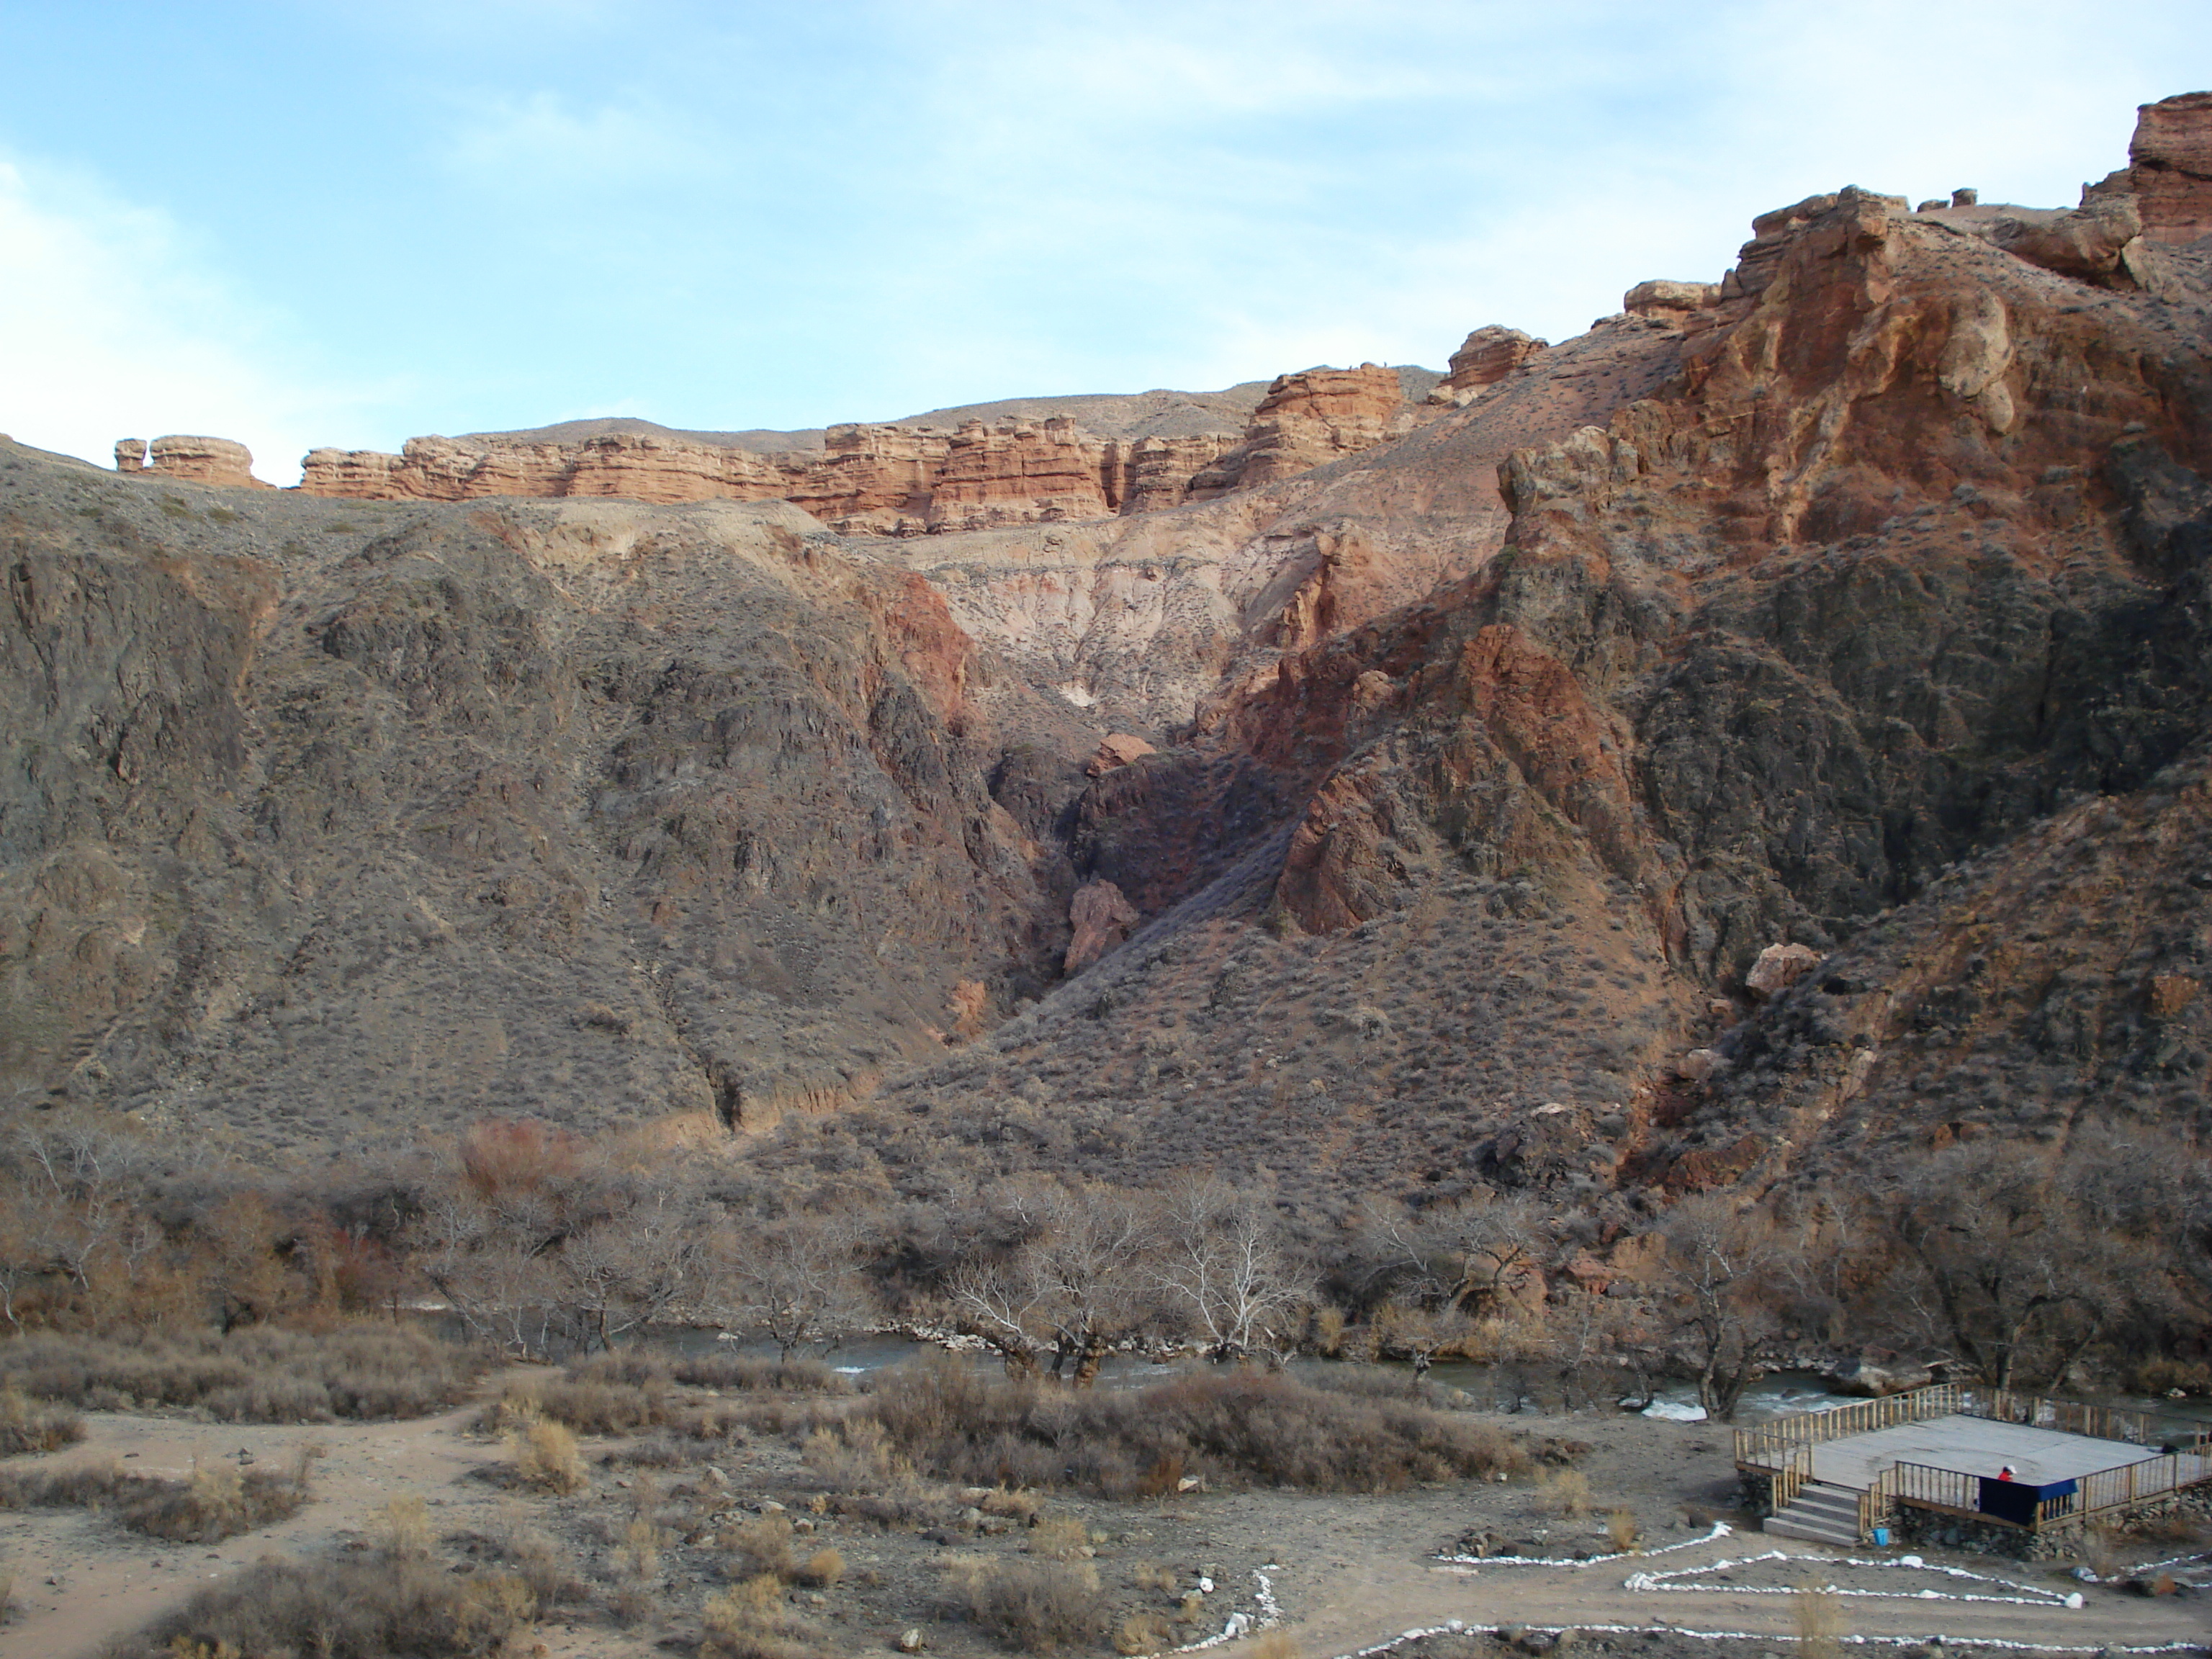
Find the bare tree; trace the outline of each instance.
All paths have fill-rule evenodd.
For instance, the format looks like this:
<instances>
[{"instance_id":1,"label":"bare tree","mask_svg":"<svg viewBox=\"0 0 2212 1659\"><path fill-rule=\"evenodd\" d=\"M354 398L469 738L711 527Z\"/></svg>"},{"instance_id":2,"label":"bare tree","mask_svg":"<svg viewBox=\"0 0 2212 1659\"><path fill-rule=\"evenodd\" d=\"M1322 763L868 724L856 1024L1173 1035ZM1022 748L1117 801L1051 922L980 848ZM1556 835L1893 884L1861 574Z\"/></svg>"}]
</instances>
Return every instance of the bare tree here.
<instances>
[{"instance_id":1,"label":"bare tree","mask_svg":"<svg viewBox=\"0 0 2212 1659\"><path fill-rule=\"evenodd\" d=\"M1289 1244L1273 1206L1262 1198L1208 1178L1179 1186L1161 1199L1158 1226L1160 1248L1150 1270L1155 1287L1201 1340L1208 1358L1218 1363L1264 1356L1270 1369L1279 1369L1296 1347L1314 1305L1316 1293L1310 1265Z\"/></svg>"},{"instance_id":2,"label":"bare tree","mask_svg":"<svg viewBox=\"0 0 2212 1659\"><path fill-rule=\"evenodd\" d=\"M1363 1231L1376 1275L1390 1279L1399 1294L1461 1310L1475 1317L1495 1316L1517 1282L1539 1267L1553 1232L1550 1216L1534 1199L1518 1194L1474 1198L1407 1215L1402 1209L1370 1210Z\"/></svg>"},{"instance_id":3,"label":"bare tree","mask_svg":"<svg viewBox=\"0 0 2212 1659\"><path fill-rule=\"evenodd\" d=\"M1014 1182L992 1197L1018 1243L996 1258L971 1259L955 1273L951 1291L954 1317L963 1329L981 1337L1000 1351L1011 1374L1035 1374L1048 1350L1051 1375L1078 1388L1091 1384L1113 1344L1142 1323L1150 1280L1141 1264L1149 1237L1142 1209L1127 1195L1102 1187Z\"/></svg>"},{"instance_id":4,"label":"bare tree","mask_svg":"<svg viewBox=\"0 0 2212 1659\"><path fill-rule=\"evenodd\" d=\"M864 1325L875 1310L858 1273L859 1231L847 1218L803 1212L724 1237L717 1302L726 1325L759 1332L775 1343L783 1360L806 1346L831 1348Z\"/></svg>"},{"instance_id":5,"label":"bare tree","mask_svg":"<svg viewBox=\"0 0 2212 1659\"><path fill-rule=\"evenodd\" d=\"M1669 1212L1657 1228L1665 1246L1665 1279L1674 1303L1677 1329L1691 1340L1699 1369L1698 1399L1711 1418L1731 1421L1748 1386L1774 1368L1788 1337L1781 1310L1787 1300L1795 1252L1765 1212L1738 1205L1722 1194L1687 1198Z\"/></svg>"},{"instance_id":6,"label":"bare tree","mask_svg":"<svg viewBox=\"0 0 2212 1659\"><path fill-rule=\"evenodd\" d=\"M2054 1380L2093 1343L2128 1304L2127 1279L2152 1277L2136 1249L2083 1199L2099 1173L2093 1166L2063 1169L2034 1151L2007 1142L1978 1141L1950 1150L1923 1164L1892 1195L1891 1218L1906 1255L1891 1286L1897 1301L1933 1340L1947 1346L1977 1376L1996 1387Z\"/></svg>"}]
</instances>

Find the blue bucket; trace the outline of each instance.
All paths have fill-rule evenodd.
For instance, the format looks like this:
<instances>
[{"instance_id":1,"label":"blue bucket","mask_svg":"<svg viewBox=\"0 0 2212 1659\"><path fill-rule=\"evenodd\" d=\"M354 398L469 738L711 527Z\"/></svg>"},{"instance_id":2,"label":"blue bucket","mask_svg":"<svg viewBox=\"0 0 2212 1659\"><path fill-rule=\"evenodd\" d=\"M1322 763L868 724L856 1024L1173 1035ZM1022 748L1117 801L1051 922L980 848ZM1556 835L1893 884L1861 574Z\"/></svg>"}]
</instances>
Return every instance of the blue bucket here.
<instances>
[{"instance_id":1,"label":"blue bucket","mask_svg":"<svg viewBox=\"0 0 2212 1659\"><path fill-rule=\"evenodd\" d=\"M1891 1542L1890 1528L1885 1526L1877 1526L1872 1528L1872 1541L1877 1547L1887 1547Z\"/></svg>"}]
</instances>

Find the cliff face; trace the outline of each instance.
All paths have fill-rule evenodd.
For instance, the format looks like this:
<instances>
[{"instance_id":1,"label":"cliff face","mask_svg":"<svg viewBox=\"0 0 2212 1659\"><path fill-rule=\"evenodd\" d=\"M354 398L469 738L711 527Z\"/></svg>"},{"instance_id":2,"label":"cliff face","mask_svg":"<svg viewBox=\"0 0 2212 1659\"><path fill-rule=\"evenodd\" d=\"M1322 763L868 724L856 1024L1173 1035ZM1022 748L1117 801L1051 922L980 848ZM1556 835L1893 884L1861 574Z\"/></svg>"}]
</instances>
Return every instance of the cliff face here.
<instances>
[{"instance_id":1,"label":"cliff face","mask_svg":"<svg viewBox=\"0 0 2212 1659\"><path fill-rule=\"evenodd\" d=\"M568 442L532 442L495 435L467 440L410 439L399 455L319 448L305 457L301 489L309 495L353 500L618 497L647 502L787 499L844 534L900 536L1087 520L1150 512L1291 476L1321 462L1371 446L1410 424L1399 375L1370 364L1354 371L1315 370L1274 382L1241 437L1227 433L1097 437L1067 416L964 422L952 431L896 424L831 427L818 456L802 450L765 453L653 433L607 431ZM238 479L171 467L170 476L220 483Z\"/></svg>"},{"instance_id":2,"label":"cliff face","mask_svg":"<svg viewBox=\"0 0 2212 1659\"><path fill-rule=\"evenodd\" d=\"M131 487L9 463L9 719L29 757L3 799L9 1064L18 1086L223 1112L261 1134L281 1100L317 1097L358 1126L588 1099L744 1127L793 1103L876 1099L762 1150L896 1187L945 1158L1148 1177L1200 1166L1265 1178L1322 1206L1355 1188L1431 1195L1525 1186L1592 1203L1620 1186L1764 1188L1899 1156L1963 1125L2053 1137L2124 1110L2202 1145L2212 1078L2199 871L2212 692L2212 243L2183 236L2212 98L2147 106L2131 166L2065 210L1826 192L1763 216L1722 281L1638 283L1620 315L1557 346L1478 330L1427 420L1411 424L1389 370L1316 371L1276 381L1234 447L1180 434L1097 441L1069 424L841 428L823 457L755 460L840 537L784 506L361 502L173 493L243 506L252 540ZM943 1056L981 987L988 1037Z\"/></svg>"},{"instance_id":3,"label":"cliff face","mask_svg":"<svg viewBox=\"0 0 2212 1659\"><path fill-rule=\"evenodd\" d=\"M938 1129L1034 1110L1075 1140L1118 1132L1109 1167L1147 1177L1228 1158L1319 1203L1371 1184L1446 1198L1484 1184L1592 1196L1620 1183L1688 1189L1866 1178L1972 1133L2063 1139L2103 1123L2144 1123L2197 1146L2212 1131L2197 862L2212 705L2204 619L2212 617L2212 246L2142 247L2166 210L2130 200L2073 215L1901 200L1847 189L1765 215L1722 283L1645 284L1629 315L1533 359L1429 428L1316 476L1304 508L1395 492L1366 537L1388 546L1424 495L1491 538L1419 603L1299 635L1264 669L1229 676L1173 747L1095 781L1082 801L1079 863L1156 921L996 1038L991 1053L901 1083L890 1108L930 1103ZM1498 516L1454 492L1454 459L1516 413L1528 428L1595 374L1614 394L1607 411L1501 456ZM1206 882L1178 886L1197 821L1212 854ZM1810 971L1753 983L1758 962L1787 957ZM2145 111L2149 128L2194 107L2187 99ZM870 1116L855 1139L898 1131Z\"/></svg>"}]
</instances>

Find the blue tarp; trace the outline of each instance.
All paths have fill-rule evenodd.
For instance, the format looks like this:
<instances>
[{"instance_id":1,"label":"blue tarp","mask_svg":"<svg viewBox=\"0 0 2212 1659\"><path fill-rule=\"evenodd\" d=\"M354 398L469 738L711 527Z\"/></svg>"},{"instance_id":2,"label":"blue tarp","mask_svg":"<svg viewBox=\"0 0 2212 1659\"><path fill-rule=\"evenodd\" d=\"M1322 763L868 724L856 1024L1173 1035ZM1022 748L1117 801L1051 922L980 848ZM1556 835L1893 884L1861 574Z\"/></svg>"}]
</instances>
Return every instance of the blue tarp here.
<instances>
[{"instance_id":1,"label":"blue tarp","mask_svg":"<svg viewBox=\"0 0 2212 1659\"><path fill-rule=\"evenodd\" d=\"M2035 1524L2039 1505L2048 1499L2072 1499L2078 1492L2078 1482L2072 1479L2041 1485L1986 1477L1979 1478L1979 1511L2027 1528ZM2072 1509L2072 1503L2066 1503L2053 1513L2065 1513Z\"/></svg>"}]
</instances>

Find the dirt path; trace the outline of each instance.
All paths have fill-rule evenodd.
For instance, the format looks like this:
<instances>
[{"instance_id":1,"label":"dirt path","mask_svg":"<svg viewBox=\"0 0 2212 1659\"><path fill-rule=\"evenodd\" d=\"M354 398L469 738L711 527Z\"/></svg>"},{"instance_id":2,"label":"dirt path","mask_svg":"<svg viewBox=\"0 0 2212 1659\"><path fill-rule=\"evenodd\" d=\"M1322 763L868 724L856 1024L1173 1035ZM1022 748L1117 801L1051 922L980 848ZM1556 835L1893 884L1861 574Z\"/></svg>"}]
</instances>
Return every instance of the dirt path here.
<instances>
[{"instance_id":1,"label":"dirt path","mask_svg":"<svg viewBox=\"0 0 2212 1659\"><path fill-rule=\"evenodd\" d=\"M1608 1550L1601 1515L1560 1517L1540 1486L1456 1484L1371 1498L1259 1492L1167 1503L1148 1516L1115 1510L1115 1525L1140 1521L1161 1559L1223 1561L1224 1605L1259 1610L1247 1564L1262 1564L1287 1630L1313 1659L1369 1651L1408 1631L1522 1625L1681 1632L1686 1645L1638 1650L1659 1659L1713 1649L1690 1638L1725 1632L1763 1641L1795 1637L1796 1607L1786 1592L1813 1575L1863 1594L1845 1598L1848 1629L1868 1638L1996 1641L2077 1650L2205 1642L2209 1623L2201 1601L2149 1600L2067 1580L2054 1569L1947 1554L1920 1568L1849 1568L1837 1553L1747 1531L1714 1537L1685 1507L1725 1492L1734 1472L1716 1437L1698 1428L1561 1418L1529 1426L1574 1433L1592 1443L1582 1464L1603 1506L1632 1509L1644 1533L1645 1553L1571 1565L1449 1565L1437 1559L1469 1526L1492 1529L1559 1555ZM503 1455L501 1447L464 1432L476 1407L400 1424L230 1427L134 1414L88 1413L84 1444L9 1467L55 1468L115 1459L126 1469L180 1478L197 1459L282 1462L310 1443L325 1449L313 1477L314 1501L290 1520L212 1549L162 1544L123 1532L105 1516L76 1510L0 1512L0 1560L14 1570L18 1609L0 1640L6 1659L86 1659L111 1638L141 1626L208 1583L267 1554L325 1558L374 1531L386 1503L403 1493L424 1498L436 1533L492 1532L530 1507L472 1473ZM539 1628L550 1659L649 1655L657 1630L613 1632L602 1621L552 1620ZM1725 1583L1705 1570L1781 1549L1788 1561L1735 1565ZM1942 1573L1946 1565L2002 1581L1992 1585ZM2086 1605L2068 1609L2062 1598L2079 1590ZM1968 1593L2030 1601L1960 1600Z\"/></svg>"},{"instance_id":2,"label":"dirt path","mask_svg":"<svg viewBox=\"0 0 2212 1659\"><path fill-rule=\"evenodd\" d=\"M471 1405L434 1418L392 1423L303 1425L222 1425L127 1413L87 1413L88 1440L60 1453L9 1461L11 1469L58 1469L116 1460L128 1471L178 1478L188 1474L195 1461L235 1461L241 1449L262 1463L278 1467L311 1443L325 1449L310 1476L315 1500L285 1522L209 1547L161 1542L124 1531L106 1516L82 1510L0 1512L0 1559L14 1574L15 1610L0 1644L9 1659L83 1659L110 1638L137 1628L209 1583L266 1554L321 1556L372 1528L387 1502L404 1492L423 1497L439 1532L489 1526L510 1501L489 1484L464 1477L501 1454L497 1444L469 1438L459 1431L477 1409Z\"/></svg>"},{"instance_id":3,"label":"dirt path","mask_svg":"<svg viewBox=\"0 0 2212 1659\"><path fill-rule=\"evenodd\" d=\"M1790 1593L1753 1593L1749 1582L1784 1592L1808 1579L1843 1588L1847 1632L1903 1641L1995 1642L2088 1651L2105 1646L2144 1647L2212 1643L2212 1626L2201 1601L2147 1598L2057 1579L2048 1569L1974 1560L1965 1569L2002 1583L1962 1581L1936 1567L1850 1568L1842 1553L1756 1534L1736 1534L1640 1557L1571 1565L1452 1565L1408 1556L1387 1528L1341 1529L1325 1540L1287 1528L1273 1587L1289 1630L1306 1654L1346 1655L1370 1650L1406 1632L1445 1628L1455 1620L1480 1631L1514 1624L1766 1638L1796 1635L1796 1608ZM1693 1570L1780 1551L1790 1559L1739 1568L1726 1584ZM2070 1609L2059 1599L2077 1589L2085 1604ZM1644 1574L1658 1576L1658 1584L1638 1584Z\"/></svg>"}]
</instances>

